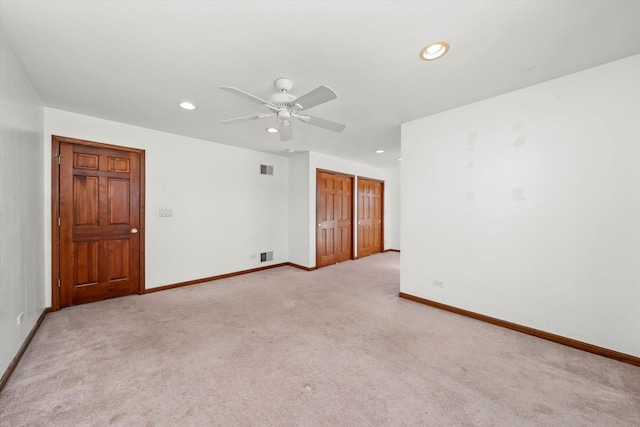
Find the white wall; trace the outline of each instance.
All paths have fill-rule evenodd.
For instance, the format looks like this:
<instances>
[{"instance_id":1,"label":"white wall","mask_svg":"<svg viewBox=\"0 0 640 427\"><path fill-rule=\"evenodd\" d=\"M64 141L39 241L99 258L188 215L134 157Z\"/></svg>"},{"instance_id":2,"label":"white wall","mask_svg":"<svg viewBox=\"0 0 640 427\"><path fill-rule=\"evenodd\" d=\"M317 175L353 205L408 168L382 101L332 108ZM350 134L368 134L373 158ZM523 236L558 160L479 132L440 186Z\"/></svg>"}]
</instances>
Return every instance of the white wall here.
<instances>
[{"instance_id":1,"label":"white wall","mask_svg":"<svg viewBox=\"0 0 640 427\"><path fill-rule=\"evenodd\" d=\"M385 249L401 250L401 246L401 184L401 168L399 168L389 171L388 179L385 183Z\"/></svg>"},{"instance_id":2,"label":"white wall","mask_svg":"<svg viewBox=\"0 0 640 427\"><path fill-rule=\"evenodd\" d=\"M635 56L402 125L402 233L401 288L403 292L640 357L640 56ZM445 288L433 287L432 280L444 280Z\"/></svg>"},{"instance_id":3,"label":"white wall","mask_svg":"<svg viewBox=\"0 0 640 427\"><path fill-rule=\"evenodd\" d=\"M381 180L385 181L384 230L385 234L384 249L399 249L399 238L398 234L399 226L399 197L392 190L397 187L398 173L314 152L296 154L291 159L291 172L290 181L295 183L295 194L291 195L297 199L291 202L290 217L299 219L304 218L305 224L297 222L295 228L295 236L296 242L290 247L292 262L307 267L314 267L316 263L315 235L316 231L316 169L321 169ZM357 218L357 197L354 201L354 218ZM357 229L354 229L354 240L357 241ZM357 257L357 247L354 246L354 253Z\"/></svg>"},{"instance_id":4,"label":"white wall","mask_svg":"<svg viewBox=\"0 0 640 427\"><path fill-rule=\"evenodd\" d=\"M43 123L43 109L39 99L4 40L0 36L0 376L4 373L45 308L45 299L42 291L44 276L42 261L44 255L43 222L44 201L43 188L43 154L42 145ZM17 326L17 316L24 311L21 325Z\"/></svg>"},{"instance_id":5,"label":"white wall","mask_svg":"<svg viewBox=\"0 0 640 427\"><path fill-rule=\"evenodd\" d=\"M309 183L311 179L309 169L310 152L301 152L294 155L289 158L290 187L289 200L289 216L290 220L289 229L289 250L290 262L299 265L307 267L315 265L315 261L309 265L309 253L310 239L308 227L311 208L309 201Z\"/></svg>"},{"instance_id":6,"label":"white wall","mask_svg":"<svg viewBox=\"0 0 640 427\"><path fill-rule=\"evenodd\" d=\"M51 135L57 135L117 145L145 149L146 155L146 289L288 261L289 175L287 158L123 124L53 109L45 108L45 133L44 137L45 159L51 157ZM50 304L50 251L44 256L47 263L46 301ZM50 165L45 161L45 200L50 200ZM274 176L260 175L260 164L274 165ZM259 253L274 250L273 262L260 263ZM173 218L159 217L158 209L173 209ZM44 240L50 243L51 229L47 227Z\"/></svg>"}]
</instances>

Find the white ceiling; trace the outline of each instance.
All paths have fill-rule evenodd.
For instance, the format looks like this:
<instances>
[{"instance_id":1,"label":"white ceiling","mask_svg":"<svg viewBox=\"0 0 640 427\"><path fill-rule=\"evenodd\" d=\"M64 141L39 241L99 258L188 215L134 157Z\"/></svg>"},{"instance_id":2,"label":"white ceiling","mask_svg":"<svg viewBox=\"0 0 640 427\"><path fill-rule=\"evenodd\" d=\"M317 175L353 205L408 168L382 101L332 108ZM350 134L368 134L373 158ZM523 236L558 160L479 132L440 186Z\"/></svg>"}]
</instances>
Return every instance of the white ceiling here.
<instances>
[{"instance_id":1,"label":"white ceiling","mask_svg":"<svg viewBox=\"0 0 640 427\"><path fill-rule=\"evenodd\" d=\"M0 0L0 31L46 106L149 128L287 156L286 150L315 151L384 168L399 168L401 123L640 53L640 1L176 1L26 1ZM218 89L219 85L233 86L266 99L274 90L273 81L281 76L294 80L293 93L299 96L323 84L335 89L339 98L310 110L310 114L346 124L346 131L338 134L295 121L293 141L284 142L264 130L271 118L225 126L221 120L263 112L263 107ZM449 42L452 50L439 61L425 62L417 57L422 47L435 40ZM193 111L182 110L177 104L187 99L199 107ZM375 149L385 149L385 154L374 154Z\"/></svg>"}]
</instances>

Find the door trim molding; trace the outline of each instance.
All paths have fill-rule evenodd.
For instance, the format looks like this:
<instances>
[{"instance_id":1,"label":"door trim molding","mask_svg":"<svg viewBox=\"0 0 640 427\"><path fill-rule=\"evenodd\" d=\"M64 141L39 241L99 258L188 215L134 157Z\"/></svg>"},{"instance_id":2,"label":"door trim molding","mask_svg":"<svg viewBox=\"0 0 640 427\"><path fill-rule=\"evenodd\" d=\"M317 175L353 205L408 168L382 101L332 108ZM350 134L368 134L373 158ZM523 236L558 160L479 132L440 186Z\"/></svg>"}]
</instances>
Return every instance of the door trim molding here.
<instances>
[{"instance_id":1,"label":"door trim molding","mask_svg":"<svg viewBox=\"0 0 640 427\"><path fill-rule=\"evenodd\" d=\"M60 144L64 143L120 150L138 153L140 157L140 220L139 232L140 236L139 285L138 293L144 293L145 287L145 176L145 150L67 137L52 134L51 179L51 244L52 251L51 298L51 311L60 310L60 303L58 281L60 274L60 231L58 226L60 194L59 190L60 182L58 159L60 155Z\"/></svg>"},{"instance_id":2,"label":"door trim molding","mask_svg":"<svg viewBox=\"0 0 640 427\"><path fill-rule=\"evenodd\" d=\"M385 181L383 180L372 178L367 177L363 176L358 176L358 179L362 179L365 180L379 183L384 184Z\"/></svg>"},{"instance_id":3,"label":"door trim molding","mask_svg":"<svg viewBox=\"0 0 640 427\"><path fill-rule=\"evenodd\" d=\"M332 174L337 176L346 177L350 178L355 179L356 175L329 170L320 168L316 168L316 177L319 172L324 173ZM317 186L317 181L316 184Z\"/></svg>"}]
</instances>

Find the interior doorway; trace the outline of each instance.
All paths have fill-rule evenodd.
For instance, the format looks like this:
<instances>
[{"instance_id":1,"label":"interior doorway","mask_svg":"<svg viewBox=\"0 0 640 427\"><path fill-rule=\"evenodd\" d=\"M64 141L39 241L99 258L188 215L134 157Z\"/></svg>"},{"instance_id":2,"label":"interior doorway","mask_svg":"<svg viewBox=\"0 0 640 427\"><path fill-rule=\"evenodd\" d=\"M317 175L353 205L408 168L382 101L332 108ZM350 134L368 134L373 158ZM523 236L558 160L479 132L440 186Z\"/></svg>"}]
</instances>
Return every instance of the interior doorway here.
<instances>
[{"instance_id":1,"label":"interior doorway","mask_svg":"<svg viewBox=\"0 0 640 427\"><path fill-rule=\"evenodd\" d=\"M57 310L63 307L143 292L144 282L144 150L123 147L57 136L52 137L52 309Z\"/></svg>"}]
</instances>

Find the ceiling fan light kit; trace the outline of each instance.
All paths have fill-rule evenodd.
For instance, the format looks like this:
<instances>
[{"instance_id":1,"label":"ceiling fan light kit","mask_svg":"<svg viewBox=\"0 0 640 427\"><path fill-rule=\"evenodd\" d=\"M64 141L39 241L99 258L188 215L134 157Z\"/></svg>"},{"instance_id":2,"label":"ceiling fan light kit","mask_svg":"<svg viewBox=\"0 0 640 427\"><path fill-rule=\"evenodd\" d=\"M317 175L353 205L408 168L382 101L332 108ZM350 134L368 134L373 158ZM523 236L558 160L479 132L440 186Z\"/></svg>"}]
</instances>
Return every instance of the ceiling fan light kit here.
<instances>
[{"instance_id":1,"label":"ceiling fan light kit","mask_svg":"<svg viewBox=\"0 0 640 427\"><path fill-rule=\"evenodd\" d=\"M339 123L313 116L298 114L303 111L337 98L336 92L326 86L321 86L304 95L297 97L289 92L293 86L291 79L279 78L273 83L278 90L266 100L233 87L225 86L219 87L221 89L267 107L271 112L225 120L221 123L230 124L276 116L277 127L268 127L266 131L272 133L279 132L282 142L293 139L292 118L296 118L305 123L318 127L336 132L342 132L347 126Z\"/></svg>"}]
</instances>

